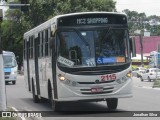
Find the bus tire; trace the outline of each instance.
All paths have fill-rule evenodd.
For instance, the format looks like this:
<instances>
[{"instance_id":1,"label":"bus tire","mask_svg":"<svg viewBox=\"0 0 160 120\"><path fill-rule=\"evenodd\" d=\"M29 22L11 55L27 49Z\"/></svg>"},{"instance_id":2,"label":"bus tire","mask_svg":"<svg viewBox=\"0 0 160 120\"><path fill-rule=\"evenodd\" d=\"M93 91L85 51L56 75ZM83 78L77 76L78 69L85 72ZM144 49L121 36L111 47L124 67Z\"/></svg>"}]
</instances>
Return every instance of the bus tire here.
<instances>
[{"instance_id":1,"label":"bus tire","mask_svg":"<svg viewBox=\"0 0 160 120\"><path fill-rule=\"evenodd\" d=\"M115 110L117 108L118 102L118 98L109 98L111 99L106 99L107 105L109 110Z\"/></svg>"},{"instance_id":2,"label":"bus tire","mask_svg":"<svg viewBox=\"0 0 160 120\"><path fill-rule=\"evenodd\" d=\"M61 105L61 103L57 101L54 101L53 99L53 109L52 107L53 111L57 112L60 111Z\"/></svg>"},{"instance_id":3,"label":"bus tire","mask_svg":"<svg viewBox=\"0 0 160 120\"><path fill-rule=\"evenodd\" d=\"M48 97L50 98L48 98L51 105L51 109L56 112L56 111L60 111L60 102L58 102L54 100L53 99L52 91L51 86L49 81L48 88L48 94L49 92Z\"/></svg>"},{"instance_id":4,"label":"bus tire","mask_svg":"<svg viewBox=\"0 0 160 120\"><path fill-rule=\"evenodd\" d=\"M13 82L11 83L15 85L16 83L16 81L11 81Z\"/></svg>"},{"instance_id":5,"label":"bus tire","mask_svg":"<svg viewBox=\"0 0 160 120\"><path fill-rule=\"evenodd\" d=\"M39 103L40 102L40 98L39 100L38 95L35 95L35 89L33 81L32 82L32 94L34 103Z\"/></svg>"}]
</instances>

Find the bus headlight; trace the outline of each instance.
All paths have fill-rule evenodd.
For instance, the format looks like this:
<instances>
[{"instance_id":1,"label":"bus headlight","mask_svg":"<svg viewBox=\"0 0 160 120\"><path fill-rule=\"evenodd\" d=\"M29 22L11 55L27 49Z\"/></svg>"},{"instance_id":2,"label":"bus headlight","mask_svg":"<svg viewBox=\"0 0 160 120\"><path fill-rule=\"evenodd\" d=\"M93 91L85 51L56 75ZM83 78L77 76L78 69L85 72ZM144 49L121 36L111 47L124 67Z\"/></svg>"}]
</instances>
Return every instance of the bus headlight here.
<instances>
[{"instance_id":1,"label":"bus headlight","mask_svg":"<svg viewBox=\"0 0 160 120\"><path fill-rule=\"evenodd\" d=\"M129 79L125 76L124 77L123 76L121 80L123 84L125 82Z\"/></svg>"},{"instance_id":2,"label":"bus headlight","mask_svg":"<svg viewBox=\"0 0 160 120\"><path fill-rule=\"evenodd\" d=\"M131 78L131 72L130 70L127 74L120 79L115 80L117 81L117 83L121 84L125 82L130 78Z\"/></svg>"},{"instance_id":3,"label":"bus headlight","mask_svg":"<svg viewBox=\"0 0 160 120\"><path fill-rule=\"evenodd\" d=\"M131 75L131 71L130 71L125 75L130 78L132 74Z\"/></svg>"},{"instance_id":4,"label":"bus headlight","mask_svg":"<svg viewBox=\"0 0 160 120\"><path fill-rule=\"evenodd\" d=\"M59 80L63 82L65 84L71 86L76 86L77 83L74 81L72 81L64 77L63 75L59 74L58 76Z\"/></svg>"},{"instance_id":5,"label":"bus headlight","mask_svg":"<svg viewBox=\"0 0 160 120\"><path fill-rule=\"evenodd\" d=\"M64 81L65 79L65 77L60 74L58 76L59 80Z\"/></svg>"},{"instance_id":6,"label":"bus headlight","mask_svg":"<svg viewBox=\"0 0 160 120\"><path fill-rule=\"evenodd\" d=\"M66 83L64 84L71 86L76 86L78 84L74 81L72 81L68 79L67 79L62 83Z\"/></svg>"}]
</instances>

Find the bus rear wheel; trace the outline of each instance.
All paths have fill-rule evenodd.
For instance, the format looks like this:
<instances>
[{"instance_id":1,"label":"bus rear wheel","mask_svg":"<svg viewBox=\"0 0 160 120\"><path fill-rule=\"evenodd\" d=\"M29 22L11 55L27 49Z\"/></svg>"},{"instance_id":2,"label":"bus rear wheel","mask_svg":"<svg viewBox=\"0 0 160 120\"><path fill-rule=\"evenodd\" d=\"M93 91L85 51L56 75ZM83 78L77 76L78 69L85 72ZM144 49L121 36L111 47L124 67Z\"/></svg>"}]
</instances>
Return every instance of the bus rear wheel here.
<instances>
[{"instance_id":1,"label":"bus rear wheel","mask_svg":"<svg viewBox=\"0 0 160 120\"><path fill-rule=\"evenodd\" d=\"M53 96L51 88L51 85L49 88L49 98L48 98L51 105L52 110L56 112L56 111L60 111L61 105L60 106L61 103L54 100L53 101Z\"/></svg>"},{"instance_id":2,"label":"bus rear wheel","mask_svg":"<svg viewBox=\"0 0 160 120\"><path fill-rule=\"evenodd\" d=\"M107 105L109 110L115 110L117 108L118 102L118 98L109 98L111 99L106 99Z\"/></svg>"},{"instance_id":3,"label":"bus rear wheel","mask_svg":"<svg viewBox=\"0 0 160 120\"><path fill-rule=\"evenodd\" d=\"M39 100L38 95L35 95L35 88L33 82L32 83L32 94L34 103L39 103L40 102L40 98Z\"/></svg>"},{"instance_id":4,"label":"bus rear wheel","mask_svg":"<svg viewBox=\"0 0 160 120\"><path fill-rule=\"evenodd\" d=\"M53 100L52 110L56 112L59 111L60 111L61 105L61 103Z\"/></svg>"}]
</instances>

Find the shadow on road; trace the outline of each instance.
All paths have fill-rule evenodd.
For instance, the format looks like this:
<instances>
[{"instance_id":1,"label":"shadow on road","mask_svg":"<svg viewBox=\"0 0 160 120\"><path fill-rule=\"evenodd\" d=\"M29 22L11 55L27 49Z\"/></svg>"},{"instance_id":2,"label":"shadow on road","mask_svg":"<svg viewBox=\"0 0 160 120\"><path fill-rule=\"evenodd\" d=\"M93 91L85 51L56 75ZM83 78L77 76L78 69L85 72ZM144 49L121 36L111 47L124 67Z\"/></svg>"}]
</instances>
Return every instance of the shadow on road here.
<instances>
[{"instance_id":1,"label":"shadow on road","mask_svg":"<svg viewBox=\"0 0 160 120\"><path fill-rule=\"evenodd\" d=\"M31 99L24 99L22 100L28 104L34 104L35 107L40 109L37 111L42 113L42 116L51 117L82 117L95 117L99 116L101 117L105 116L112 117L116 115L116 116L120 116L126 113L127 111L122 110L118 109L114 111L112 111L108 110L107 105L106 103L106 106L103 104L96 102L67 102L63 103L61 107L61 111L60 112L56 112L52 111L51 106L47 100L44 100L40 103L33 103L33 100ZM39 111L40 110L42 111Z\"/></svg>"}]
</instances>

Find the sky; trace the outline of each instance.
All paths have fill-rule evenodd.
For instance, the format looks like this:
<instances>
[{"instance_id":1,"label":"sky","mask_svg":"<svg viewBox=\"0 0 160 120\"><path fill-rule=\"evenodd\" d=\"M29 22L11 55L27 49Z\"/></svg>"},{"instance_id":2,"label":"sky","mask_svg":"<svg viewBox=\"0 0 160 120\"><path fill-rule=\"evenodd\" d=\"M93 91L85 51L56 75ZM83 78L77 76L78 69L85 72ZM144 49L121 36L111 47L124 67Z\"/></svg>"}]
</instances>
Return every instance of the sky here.
<instances>
[{"instance_id":1,"label":"sky","mask_svg":"<svg viewBox=\"0 0 160 120\"><path fill-rule=\"evenodd\" d=\"M154 15L160 16L160 0L113 0L117 2L116 4L116 8L118 12L122 12L122 10L127 9L129 9L131 11L138 11L136 12L140 13L144 12L147 16Z\"/></svg>"}]
</instances>

